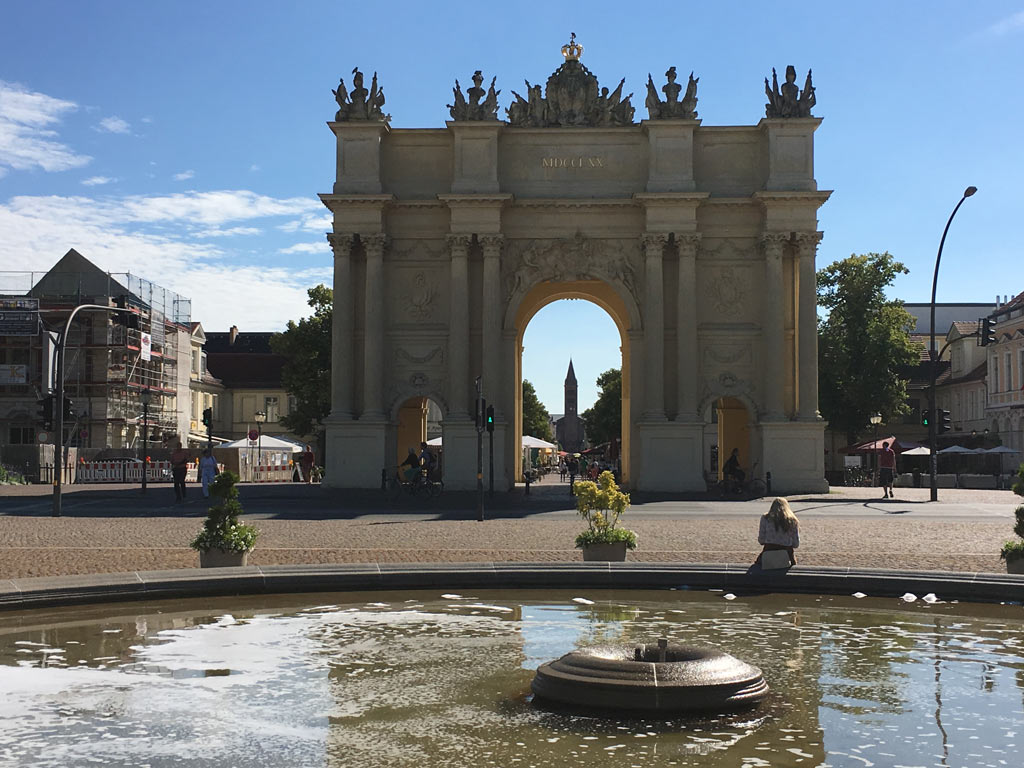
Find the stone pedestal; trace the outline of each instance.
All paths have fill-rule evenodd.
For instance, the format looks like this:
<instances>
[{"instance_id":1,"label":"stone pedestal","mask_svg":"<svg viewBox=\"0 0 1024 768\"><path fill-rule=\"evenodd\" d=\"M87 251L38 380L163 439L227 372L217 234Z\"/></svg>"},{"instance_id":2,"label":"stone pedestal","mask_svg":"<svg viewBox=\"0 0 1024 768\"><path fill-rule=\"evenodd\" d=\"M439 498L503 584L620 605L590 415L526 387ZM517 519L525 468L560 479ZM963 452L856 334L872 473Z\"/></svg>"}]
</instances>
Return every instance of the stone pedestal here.
<instances>
[{"instance_id":1,"label":"stone pedestal","mask_svg":"<svg viewBox=\"0 0 1024 768\"><path fill-rule=\"evenodd\" d=\"M381 488L381 469L391 471L396 463L393 459L389 461L385 455L387 422L383 421L368 421L363 419L351 421L326 421L326 465L323 486L337 488Z\"/></svg>"},{"instance_id":2,"label":"stone pedestal","mask_svg":"<svg viewBox=\"0 0 1024 768\"><path fill-rule=\"evenodd\" d=\"M813 134L821 122L821 118L813 118L762 119L757 126L765 133L767 144L768 176L766 189L770 191L782 190L789 191L813 191L818 189L814 176Z\"/></svg>"},{"instance_id":3,"label":"stone pedestal","mask_svg":"<svg viewBox=\"0 0 1024 768\"><path fill-rule=\"evenodd\" d=\"M700 120L682 120L671 119L658 121L645 120L640 123L648 137L649 145L649 160L647 192L688 192L696 189L693 170L693 139L694 131L700 124Z\"/></svg>"},{"instance_id":4,"label":"stone pedestal","mask_svg":"<svg viewBox=\"0 0 1024 768\"><path fill-rule=\"evenodd\" d=\"M369 122L333 122L329 124L337 139L336 181L333 189L334 194L359 193L379 194L382 190L380 175L380 150L381 138L390 132L389 126L384 122L373 121Z\"/></svg>"},{"instance_id":5,"label":"stone pedestal","mask_svg":"<svg viewBox=\"0 0 1024 768\"><path fill-rule=\"evenodd\" d=\"M636 478L635 488L645 491L685 492L701 492L705 490L702 467L703 423L662 422L641 422L636 425L636 434L640 443L640 460L634 469Z\"/></svg>"},{"instance_id":6,"label":"stone pedestal","mask_svg":"<svg viewBox=\"0 0 1024 768\"><path fill-rule=\"evenodd\" d=\"M761 422L760 427L762 442L762 454L765 458L765 465L757 471L758 476L765 477L769 471L772 477L771 495L775 496L793 493L826 492L829 487L824 477L824 422Z\"/></svg>"}]
</instances>

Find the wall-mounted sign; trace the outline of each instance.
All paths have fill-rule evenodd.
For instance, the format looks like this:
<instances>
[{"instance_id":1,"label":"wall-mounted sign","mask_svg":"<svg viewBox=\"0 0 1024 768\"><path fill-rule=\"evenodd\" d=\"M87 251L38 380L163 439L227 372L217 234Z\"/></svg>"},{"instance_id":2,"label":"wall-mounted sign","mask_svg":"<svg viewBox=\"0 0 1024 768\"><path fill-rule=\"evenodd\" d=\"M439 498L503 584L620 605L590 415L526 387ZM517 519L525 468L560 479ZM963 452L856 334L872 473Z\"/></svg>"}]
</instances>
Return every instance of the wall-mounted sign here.
<instances>
[{"instance_id":1,"label":"wall-mounted sign","mask_svg":"<svg viewBox=\"0 0 1024 768\"><path fill-rule=\"evenodd\" d=\"M27 383L28 366L20 364L4 364L0 366L0 385L6 385L23 384Z\"/></svg>"},{"instance_id":2,"label":"wall-mounted sign","mask_svg":"<svg viewBox=\"0 0 1024 768\"><path fill-rule=\"evenodd\" d=\"M152 338L150 334L146 333L141 333L141 359L145 361L150 361L152 358Z\"/></svg>"}]
</instances>

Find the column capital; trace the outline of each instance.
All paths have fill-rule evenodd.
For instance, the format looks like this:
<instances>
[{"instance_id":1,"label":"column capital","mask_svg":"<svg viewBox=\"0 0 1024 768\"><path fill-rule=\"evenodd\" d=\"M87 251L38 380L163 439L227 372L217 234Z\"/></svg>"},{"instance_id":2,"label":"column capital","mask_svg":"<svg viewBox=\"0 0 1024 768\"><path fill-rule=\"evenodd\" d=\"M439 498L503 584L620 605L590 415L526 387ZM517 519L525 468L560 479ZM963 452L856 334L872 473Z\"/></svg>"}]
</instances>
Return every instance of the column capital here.
<instances>
[{"instance_id":1,"label":"column capital","mask_svg":"<svg viewBox=\"0 0 1024 768\"><path fill-rule=\"evenodd\" d=\"M464 255L468 249L472 241L473 234L446 234L446 240L453 255L458 251L463 252L459 255Z\"/></svg>"},{"instance_id":2,"label":"column capital","mask_svg":"<svg viewBox=\"0 0 1024 768\"><path fill-rule=\"evenodd\" d=\"M770 258L781 258L784 248L790 241L790 237L789 233L775 232L766 232L761 234L760 243L766 256Z\"/></svg>"},{"instance_id":3,"label":"column capital","mask_svg":"<svg viewBox=\"0 0 1024 768\"><path fill-rule=\"evenodd\" d=\"M694 258L699 250L702 237L701 233L688 232L683 233L675 233L675 240L680 258Z\"/></svg>"},{"instance_id":4,"label":"column capital","mask_svg":"<svg viewBox=\"0 0 1024 768\"><path fill-rule=\"evenodd\" d=\"M505 239L504 235L498 234L488 234L484 235L478 235L478 240L482 246L485 258L489 257L500 256Z\"/></svg>"},{"instance_id":5,"label":"column capital","mask_svg":"<svg viewBox=\"0 0 1024 768\"><path fill-rule=\"evenodd\" d=\"M640 239L647 256L662 255L662 251L667 244L669 239L669 233L643 233Z\"/></svg>"},{"instance_id":6,"label":"column capital","mask_svg":"<svg viewBox=\"0 0 1024 768\"><path fill-rule=\"evenodd\" d=\"M372 254L375 256L382 255L384 250L390 240L387 235L380 233L373 233L375 234L360 235L360 240L368 256Z\"/></svg>"},{"instance_id":7,"label":"column capital","mask_svg":"<svg viewBox=\"0 0 1024 768\"><path fill-rule=\"evenodd\" d=\"M812 231L810 232L798 232L794 234L794 241L797 246L801 257L814 256L817 246L823 238L823 232L819 231Z\"/></svg>"},{"instance_id":8,"label":"column capital","mask_svg":"<svg viewBox=\"0 0 1024 768\"><path fill-rule=\"evenodd\" d=\"M326 237L332 249L335 258L350 256L354 241L354 235L351 233L327 233Z\"/></svg>"}]
</instances>

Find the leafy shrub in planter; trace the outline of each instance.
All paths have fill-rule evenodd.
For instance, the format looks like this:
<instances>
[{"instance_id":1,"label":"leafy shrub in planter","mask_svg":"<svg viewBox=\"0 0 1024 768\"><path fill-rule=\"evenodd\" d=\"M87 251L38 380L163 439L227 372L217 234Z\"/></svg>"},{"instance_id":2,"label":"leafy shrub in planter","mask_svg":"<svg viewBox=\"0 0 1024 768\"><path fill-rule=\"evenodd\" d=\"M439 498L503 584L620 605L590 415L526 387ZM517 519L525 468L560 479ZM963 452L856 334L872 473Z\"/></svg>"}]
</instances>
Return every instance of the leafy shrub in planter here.
<instances>
[{"instance_id":1,"label":"leafy shrub in planter","mask_svg":"<svg viewBox=\"0 0 1024 768\"><path fill-rule=\"evenodd\" d=\"M577 481L574 486L578 514L588 523L588 529L577 536L575 542L577 548L595 544L607 544L625 542L627 549L635 549L637 545L637 537L635 532L617 527L619 519L631 503L629 495L620 491L610 471L603 471L597 481Z\"/></svg>"},{"instance_id":2,"label":"leafy shrub in planter","mask_svg":"<svg viewBox=\"0 0 1024 768\"><path fill-rule=\"evenodd\" d=\"M202 529L189 545L194 549L205 552L215 549L236 552L246 552L251 551L259 534L257 528L239 522L238 517L243 510L238 498L238 490L235 486L239 479L238 475L229 471L218 474L208 488L214 498L220 499L220 503L210 508Z\"/></svg>"},{"instance_id":3,"label":"leafy shrub in planter","mask_svg":"<svg viewBox=\"0 0 1024 768\"><path fill-rule=\"evenodd\" d=\"M1010 562L1024 558L1024 505L1019 505L1015 511L1015 518L1014 533L1020 538L1008 541L1003 545L1000 558ZM1024 462L1019 466L1017 475L1018 479L1012 488L1015 494L1024 497Z\"/></svg>"}]
</instances>

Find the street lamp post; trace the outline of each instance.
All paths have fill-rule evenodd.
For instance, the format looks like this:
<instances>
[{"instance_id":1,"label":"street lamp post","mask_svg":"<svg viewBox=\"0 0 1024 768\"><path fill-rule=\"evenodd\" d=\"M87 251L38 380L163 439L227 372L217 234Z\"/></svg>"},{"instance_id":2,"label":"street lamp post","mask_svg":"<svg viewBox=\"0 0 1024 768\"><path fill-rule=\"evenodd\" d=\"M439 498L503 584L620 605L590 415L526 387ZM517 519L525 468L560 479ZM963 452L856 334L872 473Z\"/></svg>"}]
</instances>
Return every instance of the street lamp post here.
<instances>
[{"instance_id":1,"label":"street lamp post","mask_svg":"<svg viewBox=\"0 0 1024 768\"><path fill-rule=\"evenodd\" d=\"M877 485L878 452L877 441L877 430L878 424L882 422L882 417L878 412L870 416L869 420L873 427L872 470L872 476L873 484Z\"/></svg>"},{"instance_id":2,"label":"street lamp post","mask_svg":"<svg viewBox=\"0 0 1024 768\"><path fill-rule=\"evenodd\" d=\"M937 454L936 393L937 371L939 360L936 352L935 333L935 311L937 279L943 247L950 225L958 210L967 197L974 195L978 189L974 186L968 186L947 221L940 241L934 270L930 310L930 344L929 351L930 363L929 416L928 420L930 459L930 501L938 501L937 484Z\"/></svg>"},{"instance_id":3,"label":"street lamp post","mask_svg":"<svg viewBox=\"0 0 1024 768\"><path fill-rule=\"evenodd\" d=\"M148 453L148 410L151 400L151 390L147 387L140 392L140 400L143 407L142 438L143 468L141 486L141 492L145 495L147 488L148 464L149 460Z\"/></svg>"},{"instance_id":4,"label":"street lamp post","mask_svg":"<svg viewBox=\"0 0 1024 768\"><path fill-rule=\"evenodd\" d=\"M264 411L257 411L254 415L254 419L257 425L258 436L257 457L257 466L261 466L262 458L261 448L262 428L262 424L265 423L267 416Z\"/></svg>"}]
</instances>

